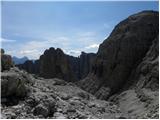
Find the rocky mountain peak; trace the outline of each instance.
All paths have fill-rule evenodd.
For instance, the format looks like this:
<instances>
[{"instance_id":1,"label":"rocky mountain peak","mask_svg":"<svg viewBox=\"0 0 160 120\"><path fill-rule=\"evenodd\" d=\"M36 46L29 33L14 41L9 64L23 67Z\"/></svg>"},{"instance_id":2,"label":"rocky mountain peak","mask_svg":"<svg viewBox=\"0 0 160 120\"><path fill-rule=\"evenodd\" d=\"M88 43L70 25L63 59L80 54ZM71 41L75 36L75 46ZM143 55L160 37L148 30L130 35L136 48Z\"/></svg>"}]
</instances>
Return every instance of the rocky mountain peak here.
<instances>
[{"instance_id":1,"label":"rocky mountain peak","mask_svg":"<svg viewBox=\"0 0 160 120\"><path fill-rule=\"evenodd\" d=\"M68 81L74 81L75 79L74 74L72 72L74 71L72 71L68 60L66 56L60 48L55 49L55 48L52 47L50 48L44 52L44 53L40 58L40 64L39 62L40 70L40 75L43 77L48 78L52 78L56 77L61 78Z\"/></svg>"},{"instance_id":2,"label":"rocky mountain peak","mask_svg":"<svg viewBox=\"0 0 160 120\"><path fill-rule=\"evenodd\" d=\"M82 81L84 81L82 86L88 91L97 95L97 97L102 95L100 95L102 91L101 88L104 87L106 88L106 92L105 95L107 99L107 96L117 92L121 89L122 89L124 84L130 80L129 78L134 69L136 69L139 64L141 63L147 52L152 44L153 40L157 37L159 29L158 27L159 25L159 20L158 22L159 17L158 12L150 11L144 11L139 13L138 13L131 16L119 23L114 29L109 37L100 45L95 62L92 68L92 72Z\"/></svg>"}]
</instances>

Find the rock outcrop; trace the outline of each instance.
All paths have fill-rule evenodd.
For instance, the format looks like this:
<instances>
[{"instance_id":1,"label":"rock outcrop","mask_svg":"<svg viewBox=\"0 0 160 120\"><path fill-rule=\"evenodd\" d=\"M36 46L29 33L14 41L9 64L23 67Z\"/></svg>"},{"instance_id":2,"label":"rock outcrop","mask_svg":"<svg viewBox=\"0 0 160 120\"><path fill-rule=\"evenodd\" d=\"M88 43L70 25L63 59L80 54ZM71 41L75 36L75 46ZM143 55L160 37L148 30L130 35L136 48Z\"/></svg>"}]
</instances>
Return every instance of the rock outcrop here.
<instances>
[{"instance_id":1,"label":"rock outcrop","mask_svg":"<svg viewBox=\"0 0 160 120\"><path fill-rule=\"evenodd\" d=\"M30 75L16 68L11 68L8 72L7 70L3 72L1 72L1 102L2 104L11 105L17 104L19 100L24 98L25 97L26 97L29 92L29 88L28 85L33 83L32 78Z\"/></svg>"},{"instance_id":2,"label":"rock outcrop","mask_svg":"<svg viewBox=\"0 0 160 120\"><path fill-rule=\"evenodd\" d=\"M158 91L159 87L159 36L157 36L152 42L152 44L149 49L142 61L137 67L135 70L133 70L130 76L129 81L125 84L124 88L128 86L130 86L130 88L142 89L143 88L148 88L154 91Z\"/></svg>"},{"instance_id":3,"label":"rock outcrop","mask_svg":"<svg viewBox=\"0 0 160 120\"><path fill-rule=\"evenodd\" d=\"M11 70L9 69L14 66L12 59L13 58L9 55L5 54L5 52L2 48L1 50L1 71L7 70Z\"/></svg>"},{"instance_id":4,"label":"rock outcrop","mask_svg":"<svg viewBox=\"0 0 160 120\"><path fill-rule=\"evenodd\" d=\"M80 75L79 70L80 72L79 67L80 69L79 65L79 61L80 62L78 57L70 56L71 55L66 55L72 70L74 75L76 76L77 80L80 79Z\"/></svg>"},{"instance_id":5,"label":"rock outcrop","mask_svg":"<svg viewBox=\"0 0 160 120\"><path fill-rule=\"evenodd\" d=\"M158 12L150 11L144 11L137 14L134 14L118 24L114 29L109 37L100 45L94 65L92 67L92 71L84 80L80 82L80 86L87 91L95 95L99 98L107 99L111 95L118 92L125 87L125 88L129 88L131 86L130 83L136 79L138 86L144 87L145 86L154 86L158 85L158 53L157 49L158 45L158 38L157 38L159 31L159 27L158 29L159 23L159 16ZM104 92L102 95L102 90ZM103 90L100 89L103 87ZM143 75L139 75L142 73ZM104 93L104 98L103 96Z\"/></svg>"},{"instance_id":6,"label":"rock outcrop","mask_svg":"<svg viewBox=\"0 0 160 120\"><path fill-rule=\"evenodd\" d=\"M80 79L82 79L86 77L91 70L92 66L93 63L95 58L96 54L92 53L86 53L82 52L79 59L80 59L80 66L79 64L80 68L80 72L79 70L80 75Z\"/></svg>"},{"instance_id":7,"label":"rock outcrop","mask_svg":"<svg viewBox=\"0 0 160 120\"><path fill-rule=\"evenodd\" d=\"M79 80L85 78L91 70L92 65L95 58L96 54L92 53L88 53L82 52L80 56L78 57L68 56L69 61L73 71L74 71L74 73Z\"/></svg>"},{"instance_id":8,"label":"rock outcrop","mask_svg":"<svg viewBox=\"0 0 160 120\"><path fill-rule=\"evenodd\" d=\"M36 74L39 74L40 67L39 62L39 60L31 61L33 60L28 60L22 64L15 65L20 69L26 70L28 73Z\"/></svg>"},{"instance_id":9,"label":"rock outcrop","mask_svg":"<svg viewBox=\"0 0 160 120\"><path fill-rule=\"evenodd\" d=\"M57 48L58 49L51 48L50 49L45 51L43 55L40 56L40 76L44 77L45 78L55 78L55 77L63 79L69 81L75 81L76 79L75 75L74 75L68 60L66 56L61 49Z\"/></svg>"}]
</instances>

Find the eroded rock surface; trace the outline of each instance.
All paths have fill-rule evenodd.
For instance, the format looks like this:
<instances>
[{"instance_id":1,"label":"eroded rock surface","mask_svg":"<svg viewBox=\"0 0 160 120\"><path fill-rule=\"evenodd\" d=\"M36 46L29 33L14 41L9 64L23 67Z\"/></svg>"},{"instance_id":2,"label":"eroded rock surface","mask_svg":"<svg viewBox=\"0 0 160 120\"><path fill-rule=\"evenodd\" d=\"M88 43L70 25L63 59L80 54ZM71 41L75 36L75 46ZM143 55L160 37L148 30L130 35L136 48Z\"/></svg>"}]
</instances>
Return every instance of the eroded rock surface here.
<instances>
[{"instance_id":1,"label":"eroded rock surface","mask_svg":"<svg viewBox=\"0 0 160 120\"><path fill-rule=\"evenodd\" d=\"M136 90L133 89L127 90L119 94L115 95L111 98L112 102L116 103L117 107L118 106L122 113L124 113L125 117L131 119L158 119L159 117L159 95L158 91L153 91L149 89L143 88L144 89Z\"/></svg>"},{"instance_id":2,"label":"eroded rock surface","mask_svg":"<svg viewBox=\"0 0 160 120\"><path fill-rule=\"evenodd\" d=\"M136 74L132 75L135 70L136 69L140 69L138 68L139 64L142 67L145 61L149 61L148 59L153 62L148 63L144 66L148 66L150 64L154 64L155 68L154 72L156 73L158 68L158 62L156 62L158 59L157 54L157 50L153 50L154 54L152 57L152 53L148 53L151 55L146 55L149 51L149 50L154 43L153 41L156 39L155 43L158 43L157 35L159 30L158 25L159 27L158 16L159 18L158 12L150 11L144 11L137 14L131 16L126 19L118 24L112 32L110 36L100 45L95 62L93 66L92 71L81 83L82 88L92 93L96 93L97 95L101 94L101 87L104 87L110 89L107 94L109 96L117 92L121 89L123 89L124 84L127 89L131 85L125 83L128 83L133 80ZM157 77L151 80L152 81L153 80L158 81L158 76L156 75ZM144 77L142 76L141 76L138 73L138 77ZM153 57L153 60L155 56L155 61L151 60ZM143 59L146 59L144 62L143 63ZM150 77L154 75L150 74ZM138 80L140 84L140 82L142 80Z\"/></svg>"},{"instance_id":3,"label":"eroded rock surface","mask_svg":"<svg viewBox=\"0 0 160 120\"><path fill-rule=\"evenodd\" d=\"M28 60L24 63L23 64L15 65L20 69L22 69L30 73L38 75L49 78L55 78L53 77L61 78L67 80L69 79L67 78L74 77L71 79L75 80L79 80L86 77L91 70L94 59L96 55L97 54L92 53L88 53L82 52L80 56L79 57L75 57L68 55L64 54L63 51L58 48L57 50L54 50L54 48L49 48L51 49L47 50L46 51L40 58L40 59L34 61L30 60ZM56 62L56 66L53 66L54 62ZM64 64L64 69L63 67ZM51 59L53 60L50 60ZM47 67L48 66L50 67ZM65 70L67 71L64 71Z\"/></svg>"},{"instance_id":4,"label":"eroded rock surface","mask_svg":"<svg viewBox=\"0 0 160 120\"><path fill-rule=\"evenodd\" d=\"M76 79L75 75L74 75L68 60L66 56L61 49L57 48L56 51L54 48L50 48L50 49L45 51L44 53L40 58L40 76L44 77L45 78L55 78L55 77L63 79L69 81L75 81Z\"/></svg>"}]
</instances>

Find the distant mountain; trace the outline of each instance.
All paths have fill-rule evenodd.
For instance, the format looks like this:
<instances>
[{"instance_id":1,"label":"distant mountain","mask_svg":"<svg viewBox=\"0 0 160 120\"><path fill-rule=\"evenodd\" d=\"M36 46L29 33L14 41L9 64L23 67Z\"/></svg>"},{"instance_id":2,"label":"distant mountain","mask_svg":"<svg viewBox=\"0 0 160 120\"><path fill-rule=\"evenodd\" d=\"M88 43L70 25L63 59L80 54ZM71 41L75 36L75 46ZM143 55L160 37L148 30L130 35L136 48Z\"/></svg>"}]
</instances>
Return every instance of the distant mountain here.
<instances>
[{"instance_id":1,"label":"distant mountain","mask_svg":"<svg viewBox=\"0 0 160 120\"><path fill-rule=\"evenodd\" d=\"M29 59L25 56L21 58L19 58L15 56L12 57L13 62L17 65L18 64L22 64Z\"/></svg>"}]
</instances>

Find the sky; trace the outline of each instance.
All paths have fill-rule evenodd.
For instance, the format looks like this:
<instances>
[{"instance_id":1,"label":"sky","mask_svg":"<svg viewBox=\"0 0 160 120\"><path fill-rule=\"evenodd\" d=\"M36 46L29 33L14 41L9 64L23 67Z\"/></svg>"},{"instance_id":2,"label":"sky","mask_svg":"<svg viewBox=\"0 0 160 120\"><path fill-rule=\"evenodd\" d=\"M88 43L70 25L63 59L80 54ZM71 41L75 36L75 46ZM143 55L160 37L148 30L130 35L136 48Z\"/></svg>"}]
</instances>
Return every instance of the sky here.
<instances>
[{"instance_id":1,"label":"sky","mask_svg":"<svg viewBox=\"0 0 160 120\"><path fill-rule=\"evenodd\" d=\"M88 2L32 2L19 2L21 1L13 2L2 1L1 4L1 40L2 46L7 54L14 56L21 57L26 56L30 59L38 59L40 55L42 55L45 50L51 47L57 48L61 48L65 53L74 56L79 56L82 50L87 53L92 52L96 53L100 44L107 38L114 28L116 24L125 19L129 16L138 12L145 10L159 10L158 5L158 1L137 1L133 2L129 1L119 2L114 1Z\"/></svg>"}]
</instances>

